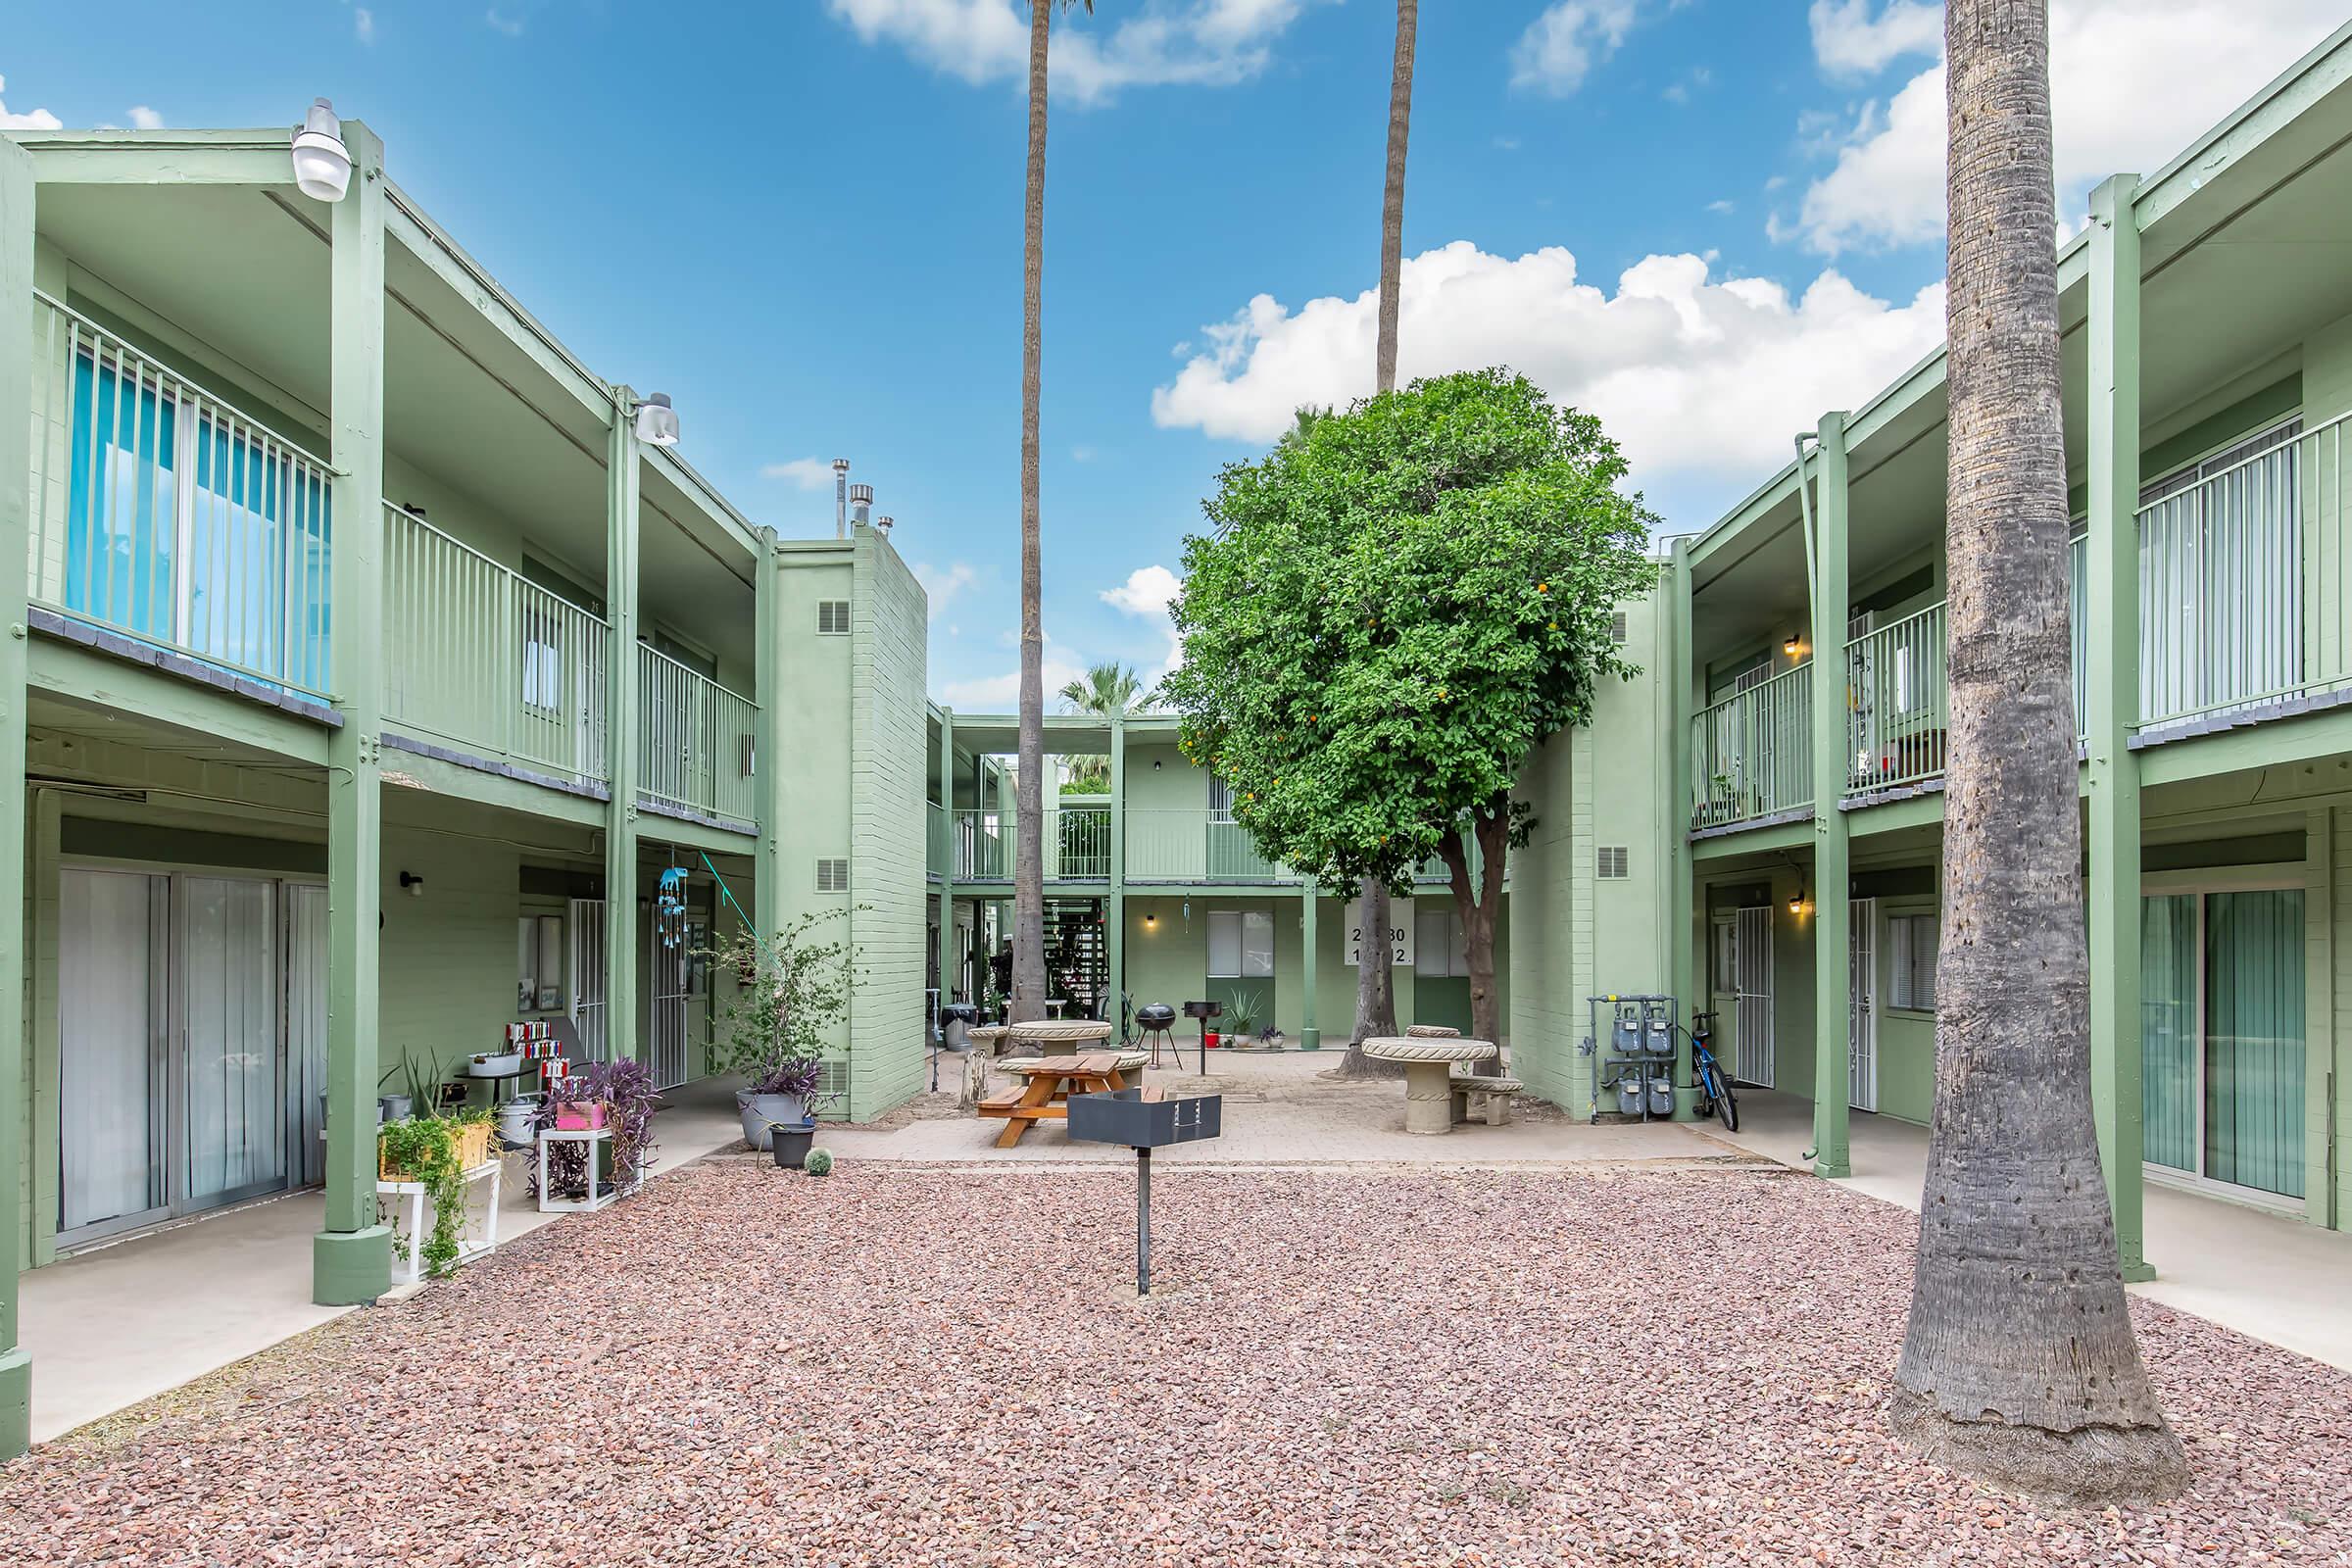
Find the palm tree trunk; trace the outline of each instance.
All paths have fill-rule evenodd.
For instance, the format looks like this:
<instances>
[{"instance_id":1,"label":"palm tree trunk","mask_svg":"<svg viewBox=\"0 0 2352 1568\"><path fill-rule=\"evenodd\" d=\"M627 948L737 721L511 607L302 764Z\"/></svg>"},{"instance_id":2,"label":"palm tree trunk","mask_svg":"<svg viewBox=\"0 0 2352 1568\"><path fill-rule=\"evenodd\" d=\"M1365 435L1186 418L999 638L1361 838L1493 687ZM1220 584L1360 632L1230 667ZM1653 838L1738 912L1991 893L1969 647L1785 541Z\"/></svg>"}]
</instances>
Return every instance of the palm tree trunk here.
<instances>
[{"instance_id":1,"label":"palm tree trunk","mask_svg":"<svg viewBox=\"0 0 2352 1568\"><path fill-rule=\"evenodd\" d=\"M1895 1430L1931 1460L1997 1485L2079 1505L2173 1494L2187 1481L2182 1447L2164 1423L2130 1323L2093 1121L2067 592L2068 507L2062 430L2046 0L1949 0L1947 14L1949 733L1934 1114L1911 1314L1888 1413Z\"/></svg>"},{"instance_id":2,"label":"palm tree trunk","mask_svg":"<svg viewBox=\"0 0 2352 1568\"><path fill-rule=\"evenodd\" d=\"M1042 289L1050 17L1053 0L1032 0L1025 207L1024 308L1021 447L1021 618L1016 797L1014 957L1009 1018L1019 1023L1045 1017L1047 986L1044 950L1042 788L1044 783L1042 640L1042 580L1040 551L1040 406L1042 394Z\"/></svg>"},{"instance_id":3,"label":"palm tree trunk","mask_svg":"<svg viewBox=\"0 0 2352 1568\"><path fill-rule=\"evenodd\" d=\"M1397 350L1404 185L1417 29L1417 0L1398 0L1385 168L1376 349L1376 390L1385 393L1395 389ZM1342 1071L1349 1075L1381 1074L1381 1065L1363 1056L1360 1048L1366 1038L1396 1033L1392 954L1386 939L1360 943L1355 1020ZM1385 932L1391 920L1387 888L1369 877L1358 884L1359 901L1366 934Z\"/></svg>"}]
</instances>

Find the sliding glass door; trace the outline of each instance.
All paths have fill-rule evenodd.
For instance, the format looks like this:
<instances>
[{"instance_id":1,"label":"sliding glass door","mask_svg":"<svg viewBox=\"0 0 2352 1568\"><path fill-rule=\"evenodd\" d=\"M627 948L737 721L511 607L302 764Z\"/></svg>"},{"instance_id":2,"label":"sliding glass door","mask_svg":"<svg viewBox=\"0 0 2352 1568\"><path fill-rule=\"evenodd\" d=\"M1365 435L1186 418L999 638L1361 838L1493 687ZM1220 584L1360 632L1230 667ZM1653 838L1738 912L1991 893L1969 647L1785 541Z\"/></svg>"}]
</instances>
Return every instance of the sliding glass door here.
<instances>
[{"instance_id":1,"label":"sliding glass door","mask_svg":"<svg viewBox=\"0 0 2352 1568\"><path fill-rule=\"evenodd\" d=\"M145 1222L166 1213L168 1072L165 1053L169 1008L165 990L169 878L139 873L68 869L61 874L58 943L61 1053L59 1082L59 1232L94 1235Z\"/></svg>"},{"instance_id":2,"label":"sliding glass door","mask_svg":"<svg viewBox=\"0 0 2352 1568\"><path fill-rule=\"evenodd\" d=\"M2143 900L2142 986L2145 1157L2149 1164L2280 1199L2303 1198L2306 1049L2304 891L2297 887L2156 894Z\"/></svg>"}]
</instances>

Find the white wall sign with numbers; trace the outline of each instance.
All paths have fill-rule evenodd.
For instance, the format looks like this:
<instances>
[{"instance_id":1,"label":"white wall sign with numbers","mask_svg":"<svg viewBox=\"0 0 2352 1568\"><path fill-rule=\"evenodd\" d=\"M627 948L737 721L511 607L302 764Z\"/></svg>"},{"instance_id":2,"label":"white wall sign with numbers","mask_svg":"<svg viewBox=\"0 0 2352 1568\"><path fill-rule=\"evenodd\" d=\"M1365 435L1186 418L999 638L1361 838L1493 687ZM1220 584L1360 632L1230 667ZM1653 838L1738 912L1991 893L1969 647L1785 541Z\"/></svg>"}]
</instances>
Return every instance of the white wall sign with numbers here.
<instances>
[{"instance_id":1,"label":"white wall sign with numbers","mask_svg":"<svg viewBox=\"0 0 2352 1568\"><path fill-rule=\"evenodd\" d=\"M1410 966L1415 960L1413 901L1408 898L1391 897L1389 912L1390 939L1393 964ZM1344 927L1344 963L1351 967L1359 965L1363 927L1360 896L1347 905Z\"/></svg>"}]
</instances>

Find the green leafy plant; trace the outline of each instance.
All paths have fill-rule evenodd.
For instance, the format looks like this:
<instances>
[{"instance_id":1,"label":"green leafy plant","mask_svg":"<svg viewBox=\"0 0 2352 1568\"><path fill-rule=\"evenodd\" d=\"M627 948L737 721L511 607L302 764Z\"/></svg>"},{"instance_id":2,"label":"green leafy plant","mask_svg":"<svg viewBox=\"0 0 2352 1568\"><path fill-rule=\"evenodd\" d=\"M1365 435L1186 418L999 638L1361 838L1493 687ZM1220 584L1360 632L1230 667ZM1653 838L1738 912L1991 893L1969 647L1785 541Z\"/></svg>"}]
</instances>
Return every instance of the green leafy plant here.
<instances>
[{"instance_id":1,"label":"green leafy plant","mask_svg":"<svg viewBox=\"0 0 2352 1568\"><path fill-rule=\"evenodd\" d=\"M402 1059L386 1068L379 1077L379 1091L387 1091L396 1077L402 1079L414 1112L423 1114L437 1111L437 1099L442 1083L441 1071L429 1055L405 1051Z\"/></svg>"},{"instance_id":2,"label":"green leafy plant","mask_svg":"<svg viewBox=\"0 0 2352 1568\"><path fill-rule=\"evenodd\" d=\"M1260 461L1227 466L1204 509L1212 528L1187 540L1183 591L1172 609L1185 656L1160 692L1182 716L1183 753L1229 785L1234 815L1265 858L1299 869L1334 891L1369 879L1401 886L1432 856L1446 863L1469 953L1474 1024L1484 1037L1500 1027L1492 949L1508 848L1526 844L1534 816L1510 792L1530 752L1558 730L1591 722L1602 683L1638 673L1614 636L1614 612L1654 589L1660 566L1645 554L1652 514L1624 485L1629 466L1594 416L1554 407L1536 384L1503 368L1436 376L1305 420Z\"/></svg>"},{"instance_id":3,"label":"green leafy plant","mask_svg":"<svg viewBox=\"0 0 2352 1568\"><path fill-rule=\"evenodd\" d=\"M816 942L811 934L828 921L846 918L848 910L821 910L795 919L766 942L742 929L710 956L750 978L724 1009L721 1028L711 1050L713 1071L741 1073L754 1088L815 1083L815 1062L846 1017L851 988L860 976L857 949L849 941Z\"/></svg>"},{"instance_id":4,"label":"green leafy plant","mask_svg":"<svg viewBox=\"0 0 2352 1568\"><path fill-rule=\"evenodd\" d=\"M803 1167L806 1174L820 1177L829 1174L833 1168L834 1158L830 1152L822 1149L812 1149L805 1157Z\"/></svg>"},{"instance_id":5,"label":"green leafy plant","mask_svg":"<svg viewBox=\"0 0 2352 1568\"><path fill-rule=\"evenodd\" d=\"M1223 1032L1238 1040L1246 1039L1250 1036L1261 1011L1261 994L1253 991L1236 993L1227 1004L1223 1017Z\"/></svg>"},{"instance_id":6,"label":"green leafy plant","mask_svg":"<svg viewBox=\"0 0 2352 1568\"><path fill-rule=\"evenodd\" d=\"M441 1278L455 1268L461 1250L466 1208L465 1169L458 1149L466 1127L490 1124L491 1112L476 1108L452 1117L426 1113L388 1123L379 1130L379 1146L383 1166L422 1185L433 1215L428 1233L421 1239L395 1237L395 1249L404 1261L411 1256L411 1246L419 1246L423 1271L430 1277Z\"/></svg>"}]
</instances>

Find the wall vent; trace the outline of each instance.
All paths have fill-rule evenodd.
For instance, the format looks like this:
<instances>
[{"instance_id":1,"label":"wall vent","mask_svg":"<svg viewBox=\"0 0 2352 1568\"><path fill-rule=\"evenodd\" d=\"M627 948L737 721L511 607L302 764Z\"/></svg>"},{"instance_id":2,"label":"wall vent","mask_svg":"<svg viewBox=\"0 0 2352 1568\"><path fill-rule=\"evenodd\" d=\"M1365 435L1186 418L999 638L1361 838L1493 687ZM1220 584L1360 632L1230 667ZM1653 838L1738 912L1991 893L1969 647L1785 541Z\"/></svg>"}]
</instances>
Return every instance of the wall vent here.
<instances>
[{"instance_id":1,"label":"wall vent","mask_svg":"<svg viewBox=\"0 0 2352 1568\"><path fill-rule=\"evenodd\" d=\"M850 600L823 600L817 604L817 632L822 635L848 635L851 630Z\"/></svg>"},{"instance_id":2,"label":"wall vent","mask_svg":"<svg viewBox=\"0 0 2352 1568\"><path fill-rule=\"evenodd\" d=\"M847 858L820 858L815 861L816 891L820 893L844 893L850 889L850 863Z\"/></svg>"},{"instance_id":3,"label":"wall vent","mask_svg":"<svg viewBox=\"0 0 2352 1568\"><path fill-rule=\"evenodd\" d=\"M1629 877L1629 851L1627 846L1598 846L1596 853L1596 874L1599 879L1612 880L1623 880Z\"/></svg>"},{"instance_id":4,"label":"wall vent","mask_svg":"<svg viewBox=\"0 0 2352 1568\"><path fill-rule=\"evenodd\" d=\"M851 1062L846 1058L820 1057L817 1063L817 1095L825 1103L819 1114L846 1116L851 1085Z\"/></svg>"},{"instance_id":5,"label":"wall vent","mask_svg":"<svg viewBox=\"0 0 2352 1568\"><path fill-rule=\"evenodd\" d=\"M1620 646L1627 644L1630 639L1629 614L1623 611L1613 612L1611 619L1610 639L1613 644Z\"/></svg>"}]
</instances>

